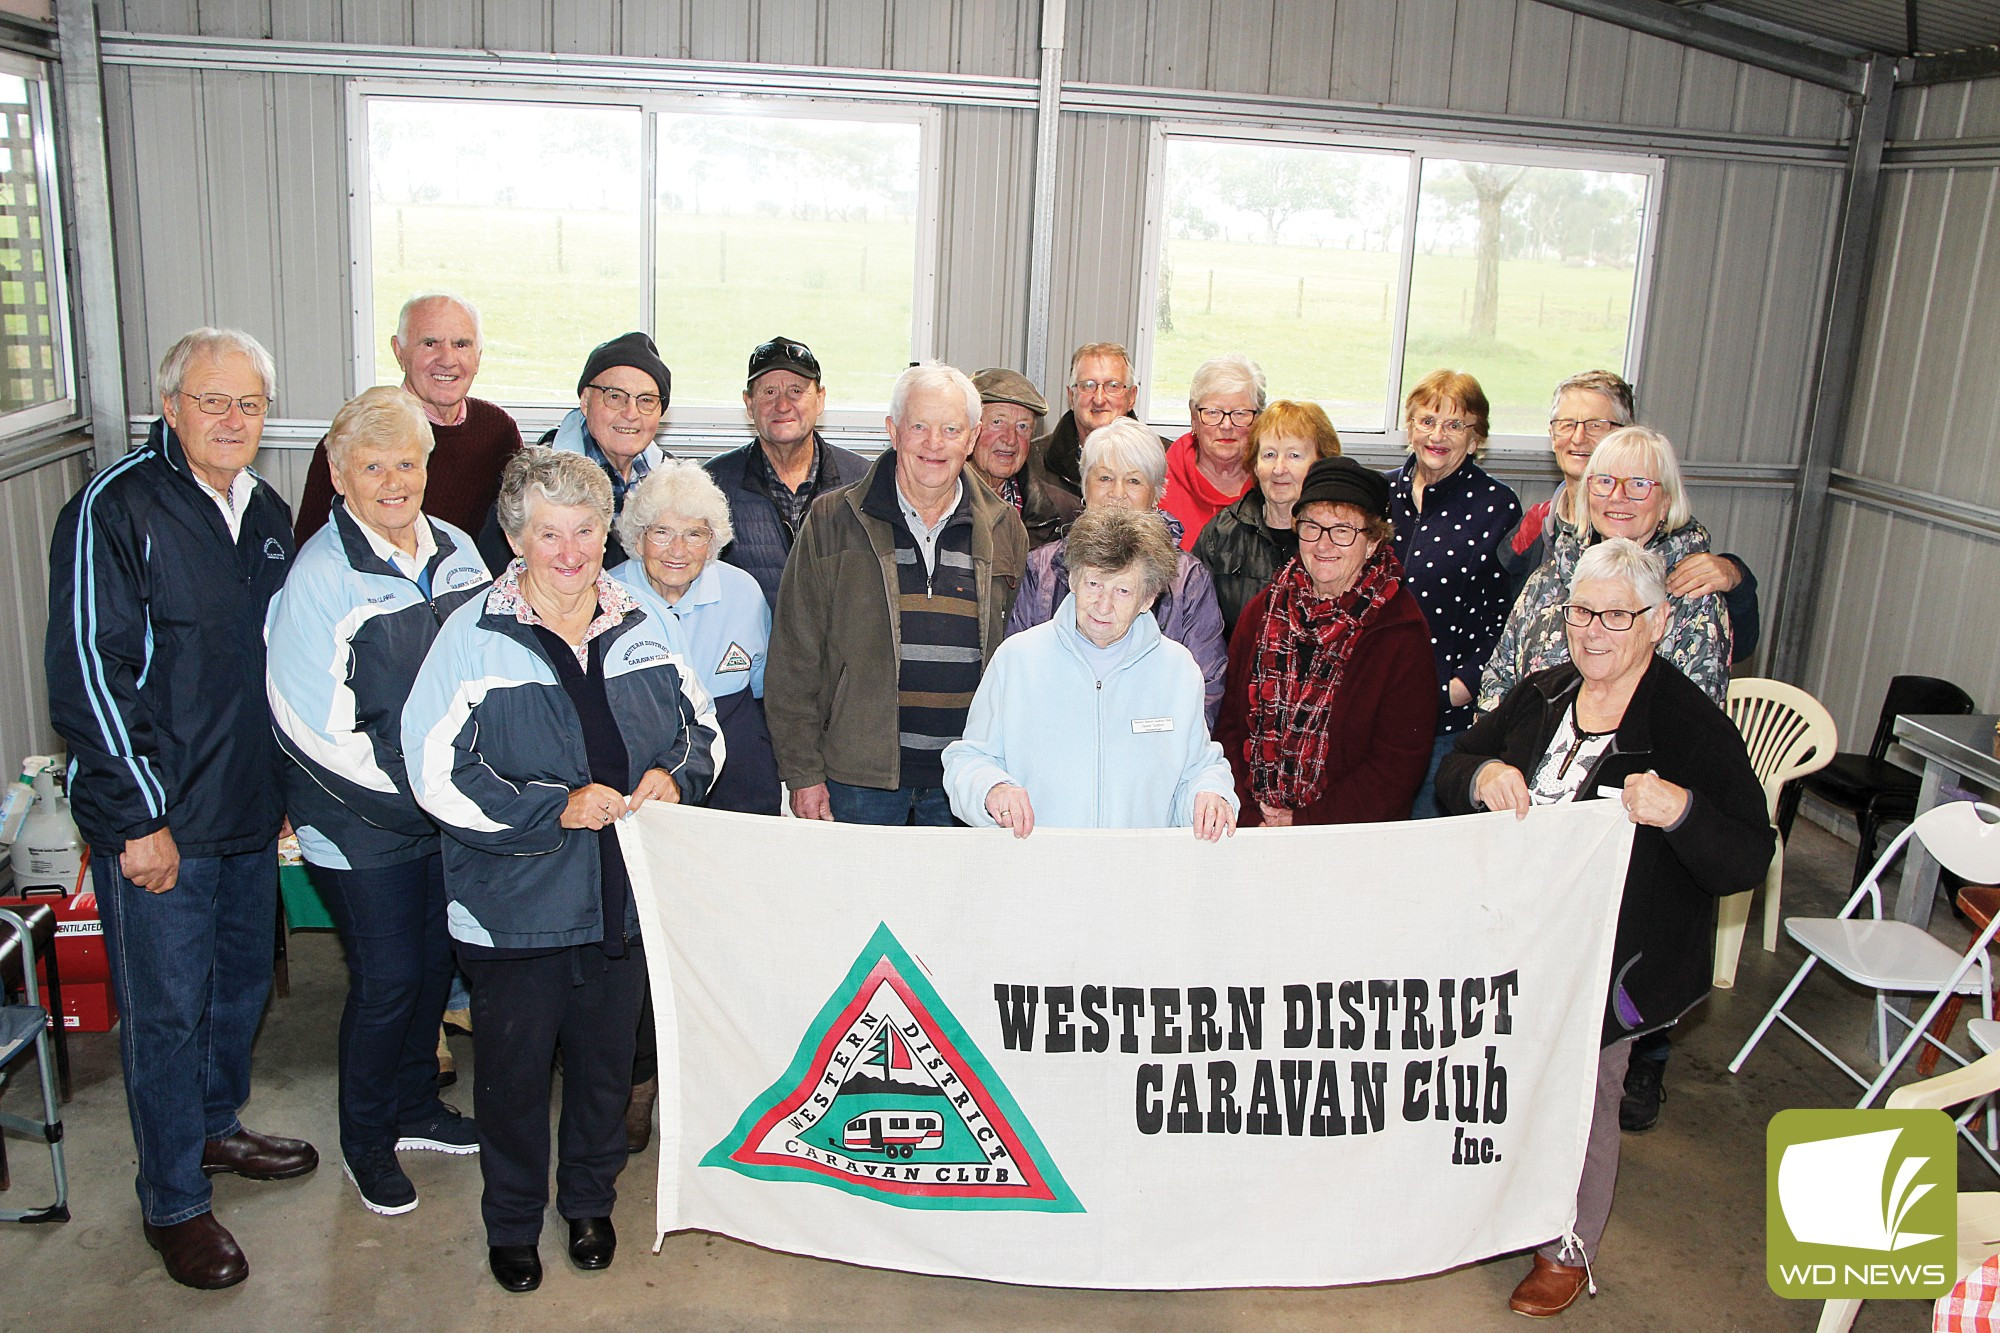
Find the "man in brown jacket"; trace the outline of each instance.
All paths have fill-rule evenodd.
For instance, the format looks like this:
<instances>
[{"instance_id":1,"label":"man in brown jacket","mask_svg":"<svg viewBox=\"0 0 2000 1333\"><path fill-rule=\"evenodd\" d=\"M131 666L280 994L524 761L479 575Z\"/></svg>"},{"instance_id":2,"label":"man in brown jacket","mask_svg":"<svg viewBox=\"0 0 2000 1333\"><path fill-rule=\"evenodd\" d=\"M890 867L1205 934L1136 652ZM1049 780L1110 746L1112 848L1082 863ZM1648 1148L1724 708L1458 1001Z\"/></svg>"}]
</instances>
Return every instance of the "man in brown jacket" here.
<instances>
[{"instance_id":1,"label":"man in brown jacket","mask_svg":"<svg viewBox=\"0 0 2000 1333\"><path fill-rule=\"evenodd\" d=\"M777 760L796 816L856 823L949 825L952 821L942 783L942 749L961 735L973 693L1002 636L1027 553L1027 534L1014 508L963 475L982 417L980 393L960 370L928 363L905 371L894 387L887 427L891 444L861 480L820 497L808 513L781 581L766 671L766 710Z\"/></svg>"}]
</instances>

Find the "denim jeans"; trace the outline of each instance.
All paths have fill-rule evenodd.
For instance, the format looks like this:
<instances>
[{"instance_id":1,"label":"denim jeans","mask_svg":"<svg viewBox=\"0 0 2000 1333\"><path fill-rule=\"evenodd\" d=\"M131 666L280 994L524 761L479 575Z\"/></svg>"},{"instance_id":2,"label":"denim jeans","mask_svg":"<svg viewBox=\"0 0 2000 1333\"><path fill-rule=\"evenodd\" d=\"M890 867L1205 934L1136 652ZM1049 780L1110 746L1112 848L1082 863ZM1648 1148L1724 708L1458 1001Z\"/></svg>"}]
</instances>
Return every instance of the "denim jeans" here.
<instances>
[{"instance_id":1,"label":"denim jeans","mask_svg":"<svg viewBox=\"0 0 2000 1333\"><path fill-rule=\"evenodd\" d=\"M174 1225L210 1210L211 1187L200 1169L204 1141L229 1137L242 1127L237 1113L249 1097L251 1047L270 991L275 938L277 867L274 842L255 852L181 860L177 885L166 893L152 894L123 878L115 855L94 856L91 863L115 998L120 1009L119 1048L138 1162L136 1188L145 1221L157 1226Z\"/></svg>"},{"instance_id":2,"label":"denim jeans","mask_svg":"<svg viewBox=\"0 0 2000 1333\"><path fill-rule=\"evenodd\" d=\"M441 1109L436 1085L438 1031L455 965L445 924L446 906L440 854L388 867L351 870L311 869L345 949L350 982L338 1035L340 1145L349 1162L368 1149L393 1149L399 1129L425 1121Z\"/></svg>"},{"instance_id":3,"label":"denim jeans","mask_svg":"<svg viewBox=\"0 0 2000 1333\"><path fill-rule=\"evenodd\" d=\"M947 796L942 787L907 787L884 789L849 785L828 779L827 784L830 807L836 821L871 825L950 827L956 823L951 813Z\"/></svg>"},{"instance_id":4,"label":"denim jeans","mask_svg":"<svg viewBox=\"0 0 2000 1333\"><path fill-rule=\"evenodd\" d=\"M1412 819L1421 819L1443 818L1445 813L1436 801L1435 782L1442 761L1452 750L1462 732L1453 732L1439 735L1434 740L1433 751L1425 778L1414 799Z\"/></svg>"}]
</instances>

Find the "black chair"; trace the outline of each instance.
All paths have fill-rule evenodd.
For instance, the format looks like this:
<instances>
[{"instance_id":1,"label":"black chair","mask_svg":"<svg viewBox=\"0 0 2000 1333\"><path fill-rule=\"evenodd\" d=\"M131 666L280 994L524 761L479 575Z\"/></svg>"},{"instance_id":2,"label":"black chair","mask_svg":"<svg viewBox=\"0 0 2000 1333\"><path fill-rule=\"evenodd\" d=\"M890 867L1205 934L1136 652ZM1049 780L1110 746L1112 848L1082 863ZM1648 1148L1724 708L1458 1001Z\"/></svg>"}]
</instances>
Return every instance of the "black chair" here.
<instances>
[{"instance_id":1,"label":"black chair","mask_svg":"<svg viewBox=\"0 0 2000 1333\"><path fill-rule=\"evenodd\" d=\"M1875 862L1877 840L1884 823L1914 820L1921 778L1888 762L1885 757L1893 738L1893 721L1900 715L1947 714L1967 715L1975 711L1975 702L1965 691L1947 680L1914 675L1893 677L1886 692L1870 748L1866 753L1838 752L1828 766L1788 787L1780 803L1778 827L1788 836L1799 802L1801 789L1854 814L1860 831L1852 884L1858 885Z\"/></svg>"}]
</instances>

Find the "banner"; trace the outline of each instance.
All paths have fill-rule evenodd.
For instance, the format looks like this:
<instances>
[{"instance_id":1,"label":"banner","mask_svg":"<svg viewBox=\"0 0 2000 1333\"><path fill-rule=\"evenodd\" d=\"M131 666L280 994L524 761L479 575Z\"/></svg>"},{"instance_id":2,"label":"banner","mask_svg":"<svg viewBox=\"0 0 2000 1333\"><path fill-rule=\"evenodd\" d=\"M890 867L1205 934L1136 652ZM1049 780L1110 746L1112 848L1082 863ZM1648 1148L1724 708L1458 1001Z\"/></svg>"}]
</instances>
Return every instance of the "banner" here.
<instances>
[{"instance_id":1,"label":"banner","mask_svg":"<svg viewBox=\"0 0 2000 1333\"><path fill-rule=\"evenodd\" d=\"M1410 1277L1541 1244L1570 1227L1589 1123L1614 928L1632 831L1616 801L1438 821L1325 829L1258 830L1206 845L1185 830L1005 832L876 828L649 805L619 826L649 953L660 1052L659 1232L700 1228L780 1250L885 1268L1041 1285L1122 1288L1336 1285Z\"/></svg>"}]
</instances>

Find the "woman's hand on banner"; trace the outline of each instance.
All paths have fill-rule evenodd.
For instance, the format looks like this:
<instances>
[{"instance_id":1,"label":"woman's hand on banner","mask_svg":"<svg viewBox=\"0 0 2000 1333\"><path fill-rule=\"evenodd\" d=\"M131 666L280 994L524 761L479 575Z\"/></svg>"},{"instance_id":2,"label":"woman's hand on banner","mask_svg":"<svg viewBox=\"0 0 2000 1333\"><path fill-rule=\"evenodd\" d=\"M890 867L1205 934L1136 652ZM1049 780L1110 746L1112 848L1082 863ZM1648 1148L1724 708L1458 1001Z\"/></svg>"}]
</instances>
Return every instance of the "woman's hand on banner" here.
<instances>
[{"instance_id":1,"label":"woman's hand on banner","mask_svg":"<svg viewBox=\"0 0 2000 1333\"><path fill-rule=\"evenodd\" d=\"M1214 842L1225 836L1233 836L1237 824L1236 811L1224 796L1214 792L1200 792L1195 796L1193 827L1195 835L1200 840Z\"/></svg>"},{"instance_id":2,"label":"woman's hand on banner","mask_svg":"<svg viewBox=\"0 0 2000 1333\"><path fill-rule=\"evenodd\" d=\"M1010 783L1000 783L989 789L985 801L986 811L1000 827L1011 830L1016 838L1027 838L1034 829L1034 814L1028 794L1024 788Z\"/></svg>"}]
</instances>

